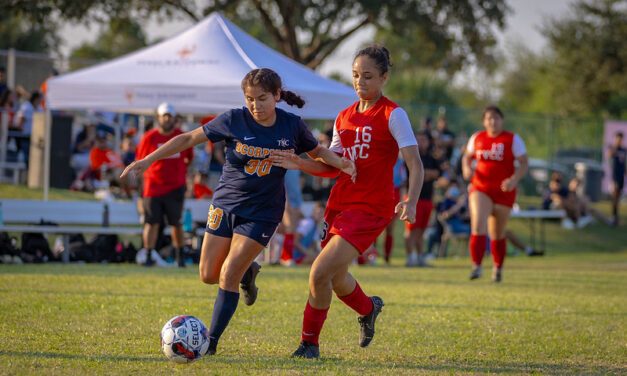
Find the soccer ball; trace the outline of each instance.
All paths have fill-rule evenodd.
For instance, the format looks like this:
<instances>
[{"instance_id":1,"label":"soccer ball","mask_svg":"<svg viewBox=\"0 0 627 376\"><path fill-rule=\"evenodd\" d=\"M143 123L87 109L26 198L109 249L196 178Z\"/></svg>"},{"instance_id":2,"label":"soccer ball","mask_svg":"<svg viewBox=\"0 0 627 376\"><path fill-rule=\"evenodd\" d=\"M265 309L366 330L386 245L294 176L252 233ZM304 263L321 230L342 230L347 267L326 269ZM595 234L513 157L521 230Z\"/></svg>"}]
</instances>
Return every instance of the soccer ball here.
<instances>
[{"instance_id":1,"label":"soccer ball","mask_svg":"<svg viewBox=\"0 0 627 376\"><path fill-rule=\"evenodd\" d=\"M207 354L209 347L209 336L208 331L204 323L199 319L193 316L187 315L180 315L174 317L167 322L161 331L161 347L166 357L172 361L178 363L188 363L196 360Z\"/></svg>"}]
</instances>

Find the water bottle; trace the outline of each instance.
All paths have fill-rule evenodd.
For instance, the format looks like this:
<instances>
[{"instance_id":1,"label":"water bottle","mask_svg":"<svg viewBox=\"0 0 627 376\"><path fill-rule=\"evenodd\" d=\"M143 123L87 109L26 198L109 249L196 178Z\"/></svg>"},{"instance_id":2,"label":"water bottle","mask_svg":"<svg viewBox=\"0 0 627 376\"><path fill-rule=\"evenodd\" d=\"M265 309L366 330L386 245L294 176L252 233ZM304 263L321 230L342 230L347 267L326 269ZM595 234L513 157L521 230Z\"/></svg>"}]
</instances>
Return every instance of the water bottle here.
<instances>
[{"instance_id":1,"label":"water bottle","mask_svg":"<svg viewBox=\"0 0 627 376\"><path fill-rule=\"evenodd\" d=\"M108 204L104 204L103 216L102 221L102 226L105 227L109 227L109 209Z\"/></svg>"},{"instance_id":2,"label":"water bottle","mask_svg":"<svg viewBox=\"0 0 627 376\"><path fill-rule=\"evenodd\" d=\"M183 222L183 230L186 232L192 232L192 228L193 224L191 209L187 208L184 213Z\"/></svg>"}]
</instances>

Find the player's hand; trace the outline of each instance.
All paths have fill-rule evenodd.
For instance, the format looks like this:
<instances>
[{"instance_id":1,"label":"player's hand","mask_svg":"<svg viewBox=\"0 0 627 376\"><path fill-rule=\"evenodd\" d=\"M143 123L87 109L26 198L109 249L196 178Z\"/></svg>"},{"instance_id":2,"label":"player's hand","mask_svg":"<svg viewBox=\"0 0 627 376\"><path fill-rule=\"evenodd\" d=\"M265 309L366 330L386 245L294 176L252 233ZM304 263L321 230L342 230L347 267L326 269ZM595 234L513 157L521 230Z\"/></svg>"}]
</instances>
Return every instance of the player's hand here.
<instances>
[{"instance_id":1,"label":"player's hand","mask_svg":"<svg viewBox=\"0 0 627 376\"><path fill-rule=\"evenodd\" d=\"M275 151L269 156L270 162L271 160L273 166L281 167L285 169L289 169L296 170L300 169L300 158L295 154L291 152L281 151Z\"/></svg>"},{"instance_id":2,"label":"player's hand","mask_svg":"<svg viewBox=\"0 0 627 376\"><path fill-rule=\"evenodd\" d=\"M416 219L416 204L411 204L406 200L405 200L398 203L395 208L395 213L400 213L399 219L406 221L410 224L414 223Z\"/></svg>"},{"instance_id":3,"label":"player's hand","mask_svg":"<svg viewBox=\"0 0 627 376\"><path fill-rule=\"evenodd\" d=\"M351 176L351 179L354 184L356 181L357 172L355 163L353 161L346 158L342 157L342 166L341 171Z\"/></svg>"},{"instance_id":4,"label":"player's hand","mask_svg":"<svg viewBox=\"0 0 627 376\"><path fill-rule=\"evenodd\" d=\"M120 178L123 178L130 174L132 177L136 177L140 174L147 170L150 165L150 163L144 159L140 159L142 160L136 160L126 167L120 176Z\"/></svg>"},{"instance_id":5,"label":"player's hand","mask_svg":"<svg viewBox=\"0 0 627 376\"><path fill-rule=\"evenodd\" d=\"M517 181L514 179L510 177L502 181L501 187L502 191L507 192L509 192L515 189L517 185Z\"/></svg>"}]
</instances>

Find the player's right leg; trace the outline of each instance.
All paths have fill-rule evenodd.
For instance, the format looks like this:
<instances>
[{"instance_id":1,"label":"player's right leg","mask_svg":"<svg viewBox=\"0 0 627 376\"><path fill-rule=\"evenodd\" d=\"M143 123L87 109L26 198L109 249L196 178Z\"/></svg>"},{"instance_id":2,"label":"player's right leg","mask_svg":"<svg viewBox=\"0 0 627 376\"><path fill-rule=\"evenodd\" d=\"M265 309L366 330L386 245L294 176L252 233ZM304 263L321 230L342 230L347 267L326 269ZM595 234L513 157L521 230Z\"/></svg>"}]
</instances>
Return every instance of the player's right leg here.
<instances>
[{"instance_id":1,"label":"player's right leg","mask_svg":"<svg viewBox=\"0 0 627 376\"><path fill-rule=\"evenodd\" d=\"M487 242L488 218L493 209L493 205L492 201L488 195L474 189L469 196L469 207L471 218L471 234L469 244L469 249L472 261L472 270L470 276L470 280L480 278L482 273L481 266L482 260L486 250Z\"/></svg>"}]
</instances>

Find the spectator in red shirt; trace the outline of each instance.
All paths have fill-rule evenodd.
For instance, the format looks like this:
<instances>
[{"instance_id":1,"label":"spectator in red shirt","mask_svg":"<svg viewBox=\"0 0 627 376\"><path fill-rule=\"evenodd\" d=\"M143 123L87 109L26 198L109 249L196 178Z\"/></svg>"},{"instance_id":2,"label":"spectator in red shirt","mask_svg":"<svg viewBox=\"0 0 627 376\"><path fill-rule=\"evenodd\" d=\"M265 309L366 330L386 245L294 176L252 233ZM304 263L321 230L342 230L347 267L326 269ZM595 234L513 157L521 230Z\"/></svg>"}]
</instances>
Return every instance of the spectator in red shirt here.
<instances>
[{"instance_id":1,"label":"spectator in red shirt","mask_svg":"<svg viewBox=\"0 0 627 376\"><path fill-rule=\"evenodd\" d=\"M214 192L207 186L208 175L199 171L194 175L193 193L194 199L211 199Z\"/></svg>"},{"instance_id":2,"label":"spectator in red shirt","mask_svg":"<svg viewBox=\"0 0 627 376\"><path fill-rule=\"evenodd\" d=\"M138 253L137 262L149 266L156 262L160 266L169 266L155 250L160 224L164 216L172 229L172 240L175 248L177 261L179 266L185 266L181 255L183 244L183 231L180 221L182 213L186 186L187 167L193 159L193 149L190 148L153 163L143 174L144 181L143 192L144 223L143 240L144 247ZM164 102L157 109L157 116L158 127L152 129L144 134L137 148L136 159L140 160L174 137L183 133L180 129L176 128L174 120L176 112L173 106Z\"/></svg>"}]
</instances>

